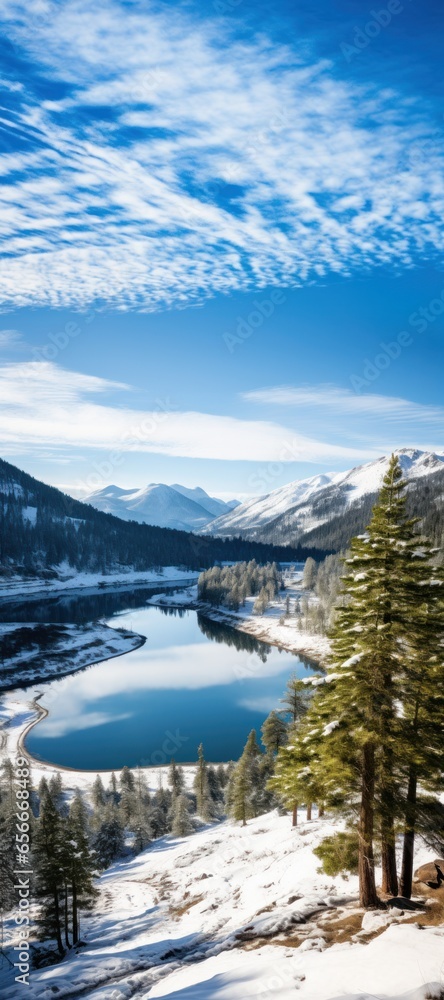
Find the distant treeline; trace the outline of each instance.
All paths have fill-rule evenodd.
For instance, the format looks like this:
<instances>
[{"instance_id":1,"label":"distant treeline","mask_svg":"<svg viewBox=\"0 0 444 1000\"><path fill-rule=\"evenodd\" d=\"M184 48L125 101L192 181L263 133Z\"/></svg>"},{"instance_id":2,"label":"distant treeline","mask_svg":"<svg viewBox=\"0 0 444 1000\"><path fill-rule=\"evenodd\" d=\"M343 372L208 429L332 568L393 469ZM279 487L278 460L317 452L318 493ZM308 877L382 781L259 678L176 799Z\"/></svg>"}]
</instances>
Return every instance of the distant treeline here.
<instances>
[{"instance_id":1,"label":"distant treeline","mask_svg":"<svg viewBox=\"0 0 444 1000\"><path fill-rule=\"evenodd\" d=\"M198 570L222 562L256 559L260 564L272 561L302 561L310 555L320 555L318 550L271 545L236 538L226 539L199 536L186 532L125 521L69 497L55 488L42 483L8 463L0 459L0 569L4 574L12 571L50 576L54 576L54 569L65 562L78 571L106 573L129 567L138 572L169 565Z\"/></svg>"},{"instance_id":2,"label":"distant treeline","mask_svg":"<svg viewBox=\"0 0 444 1000\"><path fill-rule=\"evenodd\" d=\"M260 567L254 559L250 561L238 563L234 566L214 567L200 574L198 584L198 593L199 599L215 605L224 605L233 610L237 611L245 602L246 596L257 595L254 607L256 612L263 613L269 601L274 599L283 585L282 576L275 562Z\"/></svg>"}]
</instances>

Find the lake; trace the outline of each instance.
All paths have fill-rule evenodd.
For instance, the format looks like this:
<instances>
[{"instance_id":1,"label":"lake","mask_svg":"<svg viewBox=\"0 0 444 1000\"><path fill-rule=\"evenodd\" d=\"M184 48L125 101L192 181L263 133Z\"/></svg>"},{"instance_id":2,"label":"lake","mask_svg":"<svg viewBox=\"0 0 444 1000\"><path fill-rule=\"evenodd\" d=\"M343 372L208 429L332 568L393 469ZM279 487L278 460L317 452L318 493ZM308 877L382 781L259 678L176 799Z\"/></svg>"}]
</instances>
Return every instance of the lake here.
<instances>
[{"instance_id":1,"label":"lake","mask_svg":"<svg viewBox=\"0 0 444 1000\"><path fill-rule=\"evenodd\" d=\"M316 667L308 661L205 618L191 609L176 611L145 605L146 593L136 595L120 594L84 598L59 600L48 606L29 605L22 613L24 619L80 621L97 619L101 600L106 611L107 624L132 630L146 636L146 643L138 649L43 686L40 701L50 714L32 730L26 740L26 747L33 756L67 767L92 770L164 764L173 756L180 762L193 762L196 758L198 744L202 741L207 759L214 762L236 759L240 755L250 730L255 727L260 737L260 727L271 709L278 708L289 675L308 676Z\"/></svg>"}]
</instances>

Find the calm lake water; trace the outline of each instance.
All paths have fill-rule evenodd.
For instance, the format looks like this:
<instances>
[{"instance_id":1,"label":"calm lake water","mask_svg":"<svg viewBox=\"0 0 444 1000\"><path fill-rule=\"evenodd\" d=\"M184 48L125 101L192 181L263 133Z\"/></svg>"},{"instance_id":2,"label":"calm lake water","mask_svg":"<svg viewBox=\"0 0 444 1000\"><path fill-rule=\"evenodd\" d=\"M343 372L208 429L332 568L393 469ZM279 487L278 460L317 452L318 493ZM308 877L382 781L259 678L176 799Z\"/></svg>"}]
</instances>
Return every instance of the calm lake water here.
<instances>
[{"instance_id":1,"label":"calm lake water","mask_svg":"<svg viewBox=\"0 0 444 1000\"><path fill-rule=\"evenodd\" d=\"M29 620L87 621L99 617L99 605L113 616L105 619L111 626L131 629L147 637L145 645L139 649L99 664L45 686L41 701L50 714L30 732L25 744L32 755L54 763L80 769L102 769L167 763L172 755L180 762L195 761L198 744L202 741L207 759L216 762L238 758L252 727L258 731L270 710L278 707L289 675L308 676L315 666L295 656L204 618L193 611L172 611L144 605L147 593L129 596L125 594L69 600L70 607L58 600L53 607L29 605L23 616Z\"/></svg>"}]
</instances>

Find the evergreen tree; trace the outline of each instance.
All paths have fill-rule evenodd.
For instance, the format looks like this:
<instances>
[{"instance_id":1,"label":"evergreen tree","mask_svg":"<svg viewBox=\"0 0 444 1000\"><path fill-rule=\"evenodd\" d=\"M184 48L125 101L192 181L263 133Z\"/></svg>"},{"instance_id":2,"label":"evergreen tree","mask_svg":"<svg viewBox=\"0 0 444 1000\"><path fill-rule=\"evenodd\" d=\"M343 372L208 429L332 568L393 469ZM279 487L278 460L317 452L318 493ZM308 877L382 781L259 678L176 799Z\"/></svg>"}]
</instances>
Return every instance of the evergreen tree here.
<instances>
[{"instance_id":1,"label":"evergreen tree","mask_svg":"<svg viewBox=\"0 0 444 1000\"><path fill-rule=\"evenodd\" d=\"M217 778L220 788L222 789L226 786L227 780L227 772L223 764L219 764L216 770Z\"/></svg>"},{"instance_id":2,"label":"evergreen tree","mask_svg":"<svg viewBox=\"0 0 444 1000\"><path fill-rule=\"evenodd\" d=\"M55 938L60 956L64 954L62 939L62 905L61 901L64 897L64 847L66 839L63 827L63 821L56 808L49 792L45 792L40 802L40 812L34 839L33 856L35 871L34 889L41 908L38 920L41 938Z\"/></svg>"},{"instance_id":3,"label":"evergreen tree","mask_svg":"<svg viewBox=\"0 0 444 1000\"><path fill-rule=\"evenodd\" d=\"M302 582L303 587L307 589L312 590L316 582L317 570L318 569L317 564L312 557L308 557L305 563L304 568Z\"/></svg>"},{"instance_id":4,"label":"evergreen tree","mask_svg":"<svg viewBox=\"0 0 444 1000\"><path fill-rule=\"evenodd\" d=\"M405 727L398 707L406 704L409 673L411 616L420 593L415 571L419 539L405 513L404 485L398 460L393 456L366 534L352 541L350 556L346 560L347 574L343 580L345 599L337 614L332 639L332 655L326 683L319 684L305 720L296 738L294 752L297 780L302 779L332 805L357 808L359 860L360 900L363 906L378 905L374 872L374 841L376 820L380 831L384 891L397 894L397 878L394 847L395 822L402 790L402 767L400 749L407 750L401 735Z\"/></svg>"},{"instance_id":5,"label":"evergreen tree","mask_svg":"<svg viewBox=\"0 0 444 1000\"><path fill-rule=\"evenodd\" d=\"M404 766L407 790L403 820L404 838L400 884L400 893L410 899L412 890L414 845L415 833L418 829L430 836L430 826L442 829L442 819L436 812L436 796L442 792L444 780L441 766L444 753L444 696L443 571L441 566L433 565L435 553L423 538L415 550L411 565L409 626L408 643L402 662L403 700L403 713L400 721L401 739L397 754ZM418 785L427 792L435 793L435 800L418 796Z\"/></svg>"},{"instance_id":6,"label":"evergreen tree","mask_svg":"<svg viewBox=\"0 0 444 1000\"><path fill-rule=\"evenodd\" d=\"M310 694L310 690L306 683L295 675L289 678L284 696L281 702L283 706L282 714L289 715L293 724L297 724L307 711Z\"/></svg>"},{"instance_id":7,"label":"evergreen tree","mask_svg":"<svg viewBox=\"0 0 444 1000\"><path fill-rule=\"evenodd\" d=\"M172 793L173 803L183 790L184 786L184 779L183 770L176 763L175 759L171 758L169 769L168 780Z\"/></svg>"},{"instance_id":8,"label":"evergreen tree","mask_svg":"<svg viewBox=\"0 0 444 1000\"><path fill-rule=\"evenodd\" d=\"M100 776L101 775L97 775L94 782L92 786L92 802L94 810L101 810L105 806L106 800L106 795L102 780Z\"/></svg>"},{"instance_id":9,"label":"evergreen tree","mask_svg":"<svg viewBox=\"0 0 444 1000\"><path fill-rule=\"evenodd\" d=\"M198 815L206 822L213 818L214 813L208 778L208 770L204 755L204 751L202 743L198 746L198 761L195 778L194 777L193 788L196 795L196 806Z\"/></svg>"},{"instance_id":10,"label":"evergreen tree","mask_svg":"<svg viewBox=\"0 0 444 1000\"><path fill-rule=\"evenodd\" d=\"M223 780L224 784L221 786L219 775L219 768L209 765L207 768L207 777L212 806L212 815L219 816L223 810L225 775Z\"/></svg>"},{"instance_id":11,"label":"evergreen tree","mask_svg":"<svg viewBox=\"0 0 444 1000\"><path fill-rule=\"evenodd\" d=\"M174 798L173 813L172 832L174 836L183 837L192 832L193 828L189 812L190 805L188 797L185 794L181 793Z\"/></svg>"},{"instance_id":12,"label":"evergreen tree","mask_svg":"<svg viewBox=\"0 0 444 1000\"><path fill-rule=\"evenodd\" d=\"M264 722L261 730L262 738L262 742L268 752L276 755L280 747L286 744L288 736L288 729L285 723L275 710L272 710Z\"/></svg>"},{"instance_id":13,"label":"evergreen tree","mask_svg":"<svg viewBox=\"0 0 444 1000\"><path fill-rule=\"evenodd\" d=\"M119 801L119 796L117 783L117 779L114 771L112 771L110 778L109 790L108 794L112 802L117 805Z\"/></svg>"},{"instance_id":14,"label":"evergreen tree","mask_svg":"<svg viewBox=\"0 0 444 1000\"><path fill-rule=\"evenodd\" d=\"M96 871L95 857L89 846L87 811L81 795L77 792L71 804L67 825L67 844L66 859L63 867L66 873L71 894L73 945L79 941L79 910L91 908L98 894L93 881Z\"/></svg>"},{"instance_id":15,"label":"evergreen tree","mask_svg":"<svg viewBox=\"0 0 444 1000\"><path fill-rule=\"evenodd\" d=\"M315 783L315 777L310 767L311 759L306 743L300 735L304 733L303 717L290 727L288 738L288 743L280 748L274 766L274 773L269 781L269 786L278 796L284 807L292 811L292 826L296 826L298 821L298 808L300 803L306 803L308 815L310 819L309 805L314 801L319 801L323 799L323 792L321 787Z\"/></svg>"},{"instance_id":16,"label":"evergreen tree","mask_svg":"<svg viewBox=\"0 0 444 1000\"><path fill-rule=\"evenodd\" d=\"M254 818L263 811L264 791L264 784L260 769L261 750L258 744L255 730L251 730L243 752L230 777L227 792L227 800L228 810L233 819L240 821L244 827L248 819Z\"/></svg>"},{"instance_id":17,"label":"evergreen tree","mask_svg":"<svg viewBox=\"0 0 444 1000\"><path fill-rule=\"evenodd\" d=\"M172 814L172 794L170 790L159 788L153 796L151 812L151 822L153 834L155 838L163 836L171 830Z\"/></svg>"},{"instance_id":18,"label":"evergreen tree","mask_svg":"<svg viewBox=\"0 0 444 1000\"><path fill-rule=\"evenodd\" d=\"M106 807L96 834L93 841L93 845L97 861L98 867L102 869L108 868L116 859L122 856L125 844L124 832L122 824L120 820L119 813L114 803L110 802Z\"/></svg>"},{"instance_id":19,"label":"evergreen tree","mask_svg":"<svg viewBox=\"0 0 444 1000\"><path fill-rule=\"evenodd\" d=\"M131 828L135 836L133 845L135 853L139 853L145 849L151 841L153 833L153 826L152 822L150 793L141 772L140 767L137 772L134 815L132 819Z\"/></svg>"},{"instance_id":20,"label":"evergreen tree","mask_svg":"<svg viewBox=\"0 0 444 1000\"><path fill-rule=\"evenodd\" d=\"M125 792L134 793L135 789L135 780L134 776L128 767L125 765L122 769L120 776L120 785L121 793Z\"/></svg>"}]
</instances>

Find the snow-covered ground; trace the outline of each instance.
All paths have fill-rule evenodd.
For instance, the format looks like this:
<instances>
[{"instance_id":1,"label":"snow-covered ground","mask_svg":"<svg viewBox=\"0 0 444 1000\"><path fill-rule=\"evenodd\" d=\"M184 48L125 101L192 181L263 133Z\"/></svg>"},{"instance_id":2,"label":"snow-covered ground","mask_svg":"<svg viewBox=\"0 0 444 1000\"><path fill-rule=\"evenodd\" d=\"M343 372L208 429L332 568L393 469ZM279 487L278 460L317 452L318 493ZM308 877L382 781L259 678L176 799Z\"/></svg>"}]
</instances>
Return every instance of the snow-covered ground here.
<instances>
[{"instance_id":1,"label":"snow-covered ground","mask_svg":"<svg viewBox=\"0 0 444 1000\"><path fill-rule=\"evenodd\" d=\"M135 649L145 641L144 637L122 629L114 629L100 623L84 625L68 624L49 625L38 623L8 623L0 625L0 643L3 636L11 643L16 635L19 648L15 654L8 657L3 654L0 675L0 691L48 681L76 671L97 661L111 658Z\"/></svg>"},{"instance_id":2,"label":"snow-covered ground","mask_svg":"<svg viewBox=\"0 0 444 1000\"><path fill-rule=\"evenodd\" d=\"M184 607L191 607L201 611L207 618L225 623L240 631L246 632L267 643L278 646L295 653L303 654L322 664L327 658L330 647L329 640L324 636L299 629L298 619L292 614L285 618L285 609L287 597L289 597L291 608L300 597L306 597L310 603L317 600L311 592L304 590L302 583L302 564L296 571L284 573L285 590L278 595L277 599L270 603L263 615L252 612L256 597L248 597L237 612L198 601L196 584L183 590L166 594L155 594L146 602L157 606ZM279 621L284 617L285 621Z\"/></svg>"},{"instance_id":3,"label":"snow-covered ground","mask_svg":"<svg viewBox=\"0 0 444 1000\"><path fill-rule=\"evenodd\" d=\"M182 583L186 584L198 578L197 572L176 567L164 567L159 571L155 570L139 573L132 570L128 571L122 568L119 572L106 574L96 573L77 572L70 567L66 565L60 568L58 579L46 581L37 578L31 579L22 577L17 575L0 580L0 598L14 600L24 600L28 597L37 597L42 599L68 591L71 593L78 590L83 593L94 592L99 588L102 593L111 590L135 589L156 584L168 585Z\"/></svg>"},{"instance_id":4,"label":"snow-covered ground","mask_svg":"<svg viewBox=\"0 0 444 1000\"><path fill-rule=\"evenodd\" d=\"M89 1000L155 1000L245 1000L252 997L266 1000L367 1000L371 997L416 1000L441 996L444 947L444 926L417 926L428 921L422 914L392 910L363 913L356 904L357 879L332 878L320 873L313 848L339 825L328 818L305 821L301 812L298 827L292 831L289 818L272 813L249 822L245 829L229 821L205 828L181 841L170 836L158 840L140 856L113 865L98 881L100 895L93 913L81 916L82 947L71 951L60 964L31 972L27 996L39 1000L85 997ZM9 1000L20 1000L24 988L4 966L0 987ZM14 939L11 918L5 924L5 943L8 954ZM419 851L417 864L430 856L429 852ZM437 904L429 902L426 913Z\"/></svg>"}]
</instances>

